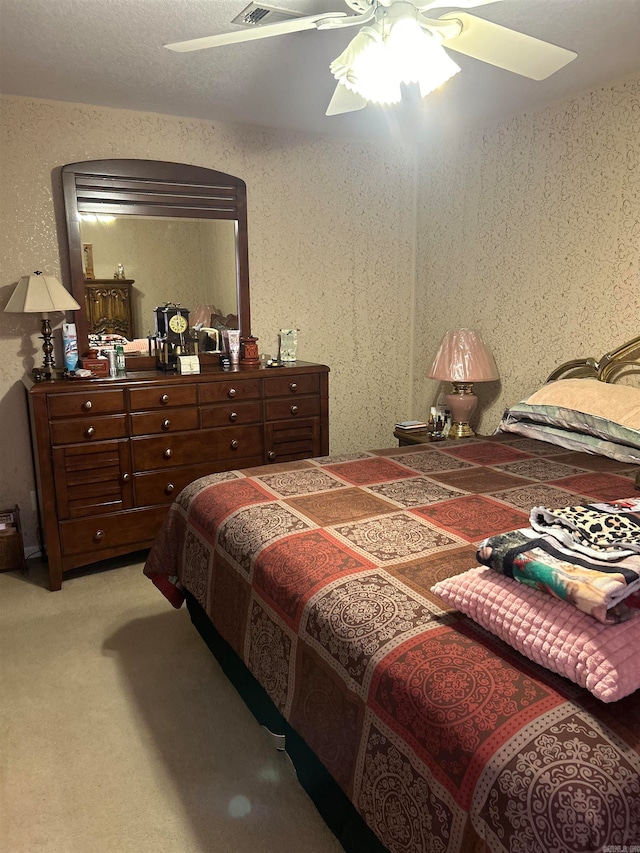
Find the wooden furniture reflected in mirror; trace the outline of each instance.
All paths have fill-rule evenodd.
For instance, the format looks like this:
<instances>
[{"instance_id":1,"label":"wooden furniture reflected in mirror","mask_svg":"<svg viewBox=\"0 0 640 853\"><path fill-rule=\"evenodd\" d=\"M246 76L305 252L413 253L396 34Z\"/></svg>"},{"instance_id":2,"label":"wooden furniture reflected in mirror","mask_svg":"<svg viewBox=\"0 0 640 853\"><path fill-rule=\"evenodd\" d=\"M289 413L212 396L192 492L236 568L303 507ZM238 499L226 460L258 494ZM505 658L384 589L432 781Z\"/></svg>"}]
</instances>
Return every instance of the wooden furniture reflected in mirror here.
<instances>
[{"instance_id":1,"label":"wooden furniture reflected in mirror","mask_svg":"<svg viewBox=\"0 0 640 853\"><path fill-rule=\"evenodd\" d=\"M83 262L83 244L91 243L96 278L104 278L112 272L100 273L101 250L94 237L83 239L83 224L92 219L100 224L115 220L119 226L129 222L135 230L127 233L127 245L118 246L118 263L122 262L136 280L135 300L144 299L146 282L160 280L160 292L152 297L157 303L144 308L143 319L136 323L133 303L133 332L145 336L153 322L153 310L157 305L175 301L193 311L201 305L220 305L219 295L195 290L191 270L162 277L156 269L148 276L131 255L140 242L138 229L149 224L162 229L162 265L167 269L185 246L180 236L171 242L166 233L182 234L187 225L206 234L203 254L215 255L222 243L227 244L231 234L232 258L212 267L230 269L231 287L223 284L223 295L231 291L233 304L224 308L226 314L237 314L242 337L251 335L249 283L246 185L240 178L203 167L162 161L115 159L72 163L62 167L61 176L67 232L71 291L82 307L75 315L80 355L87 351L91 319L85 300L85 288L88 277ZM152 367L151 359L127 355L127 361L137 359L130 367ZM224 235L208 236L206 221L221 225L211 227L227 229ZM218 272L205 274L206 279L215 278ZM122 283L111 279L110 284Z\"/></svg>"},{"instance_id":2,"label":"wooden furniture reflected in mirror","mask_svg":"<svg viewBox=\"0 0 640 853\"><path fill-rule=\"evenodd\" d=\"M85 296L84 302L87 316L87 328L88 334L114 334L121 335L130 340L135 340L136 332L132 309L132 289L134 279L113 279L86 279L84 284Z\"/></svg>"}]
</instances>

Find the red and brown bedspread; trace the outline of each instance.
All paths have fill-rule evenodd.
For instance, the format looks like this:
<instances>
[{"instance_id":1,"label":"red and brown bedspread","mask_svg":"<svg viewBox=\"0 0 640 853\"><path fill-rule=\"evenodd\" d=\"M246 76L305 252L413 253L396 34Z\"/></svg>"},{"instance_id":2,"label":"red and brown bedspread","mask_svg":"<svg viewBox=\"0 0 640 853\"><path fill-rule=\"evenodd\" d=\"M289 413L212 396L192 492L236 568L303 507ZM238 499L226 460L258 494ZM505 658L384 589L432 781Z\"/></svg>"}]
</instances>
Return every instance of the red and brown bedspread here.
<instances>
[{"instance_id":1,"label":"red and brown bedspread","mask_svg":"<svg viewBox=\"0 0 640 853\"><path fill-rule=\"evenodd\" d=\"M555 507L633 495L636 467L512 435L363 452L212 475L192 483L176 499L144 569L160 586L171 575L200 602L219 632L265 688L280 712L305 739L391 853L488 850L527 853L605 850L607 845L640 845L640 701L637 694L605 706L581 688L533 664L428 592L436 581L475 566L476 545L487 536L526 526L531 506Z\"/></svg>"}]
</instances>

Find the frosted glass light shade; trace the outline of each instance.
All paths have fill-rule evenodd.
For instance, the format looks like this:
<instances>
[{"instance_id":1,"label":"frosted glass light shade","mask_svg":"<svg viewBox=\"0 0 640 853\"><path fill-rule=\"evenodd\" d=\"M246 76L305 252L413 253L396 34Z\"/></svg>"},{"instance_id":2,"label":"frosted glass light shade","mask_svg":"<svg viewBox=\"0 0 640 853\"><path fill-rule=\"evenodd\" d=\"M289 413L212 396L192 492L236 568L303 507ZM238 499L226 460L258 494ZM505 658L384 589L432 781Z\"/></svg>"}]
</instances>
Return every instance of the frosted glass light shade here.
<instances>
[{"instance_id":1,"label":"frosted glass light shade","mask_svg":"<svg viewBox=\"0 0 640 853\"><path fill-rule=\"evenodd\" d=\"M330 69L336 79L348 89L360 95L367 101L384 104L398 103L401 99L400 82L391 71L388 54L380 27L375 25L363 27L347 46L344 52L330 64Z\"/></svg>"},{"instance_id":2,"label":"frosted glass light shade","mask_svg":"<svg viewBox=\"0 0 640 853\"><path fill-rule=\"evenodd\" d=\"M492 354L483 341L480 333L471 329L448 330L443 338L437 353L427 374L431 378L442 381L461 382L477 382L492 381L498 379L498 371Z\"/></svg>"},{"instance_id":3,"label":"frosted glass light shade","mask_svg":"<svg viewBox=\"0 0 640 853\"><path fill-rule=\"evenodd\" d=\"M403 84L419 83L420 95L424 98L461 70L443 48L441 38L436 34L424 31L414 18L401 18L393 26L386 42L386 46L394 76Z\"/></svg>"},{"instance_id":4,"label":"frosted glass light shade","mask_svg":"<svg viewBox=\"0 0 640 853\"><path fill-rule=\"evenodd\" d=\"M339 82L349 90L358 94L369 102L383 104L396 104L402 99L401 84L419 84L421 96L424 97L460 71L459 66L451 59L442 46L442 41L437 34L425 32L414 17L401 16L390 25L381 22L363 27L347 46L343 53L330 64L330 70Z\"/></svg>"}]
</instances>

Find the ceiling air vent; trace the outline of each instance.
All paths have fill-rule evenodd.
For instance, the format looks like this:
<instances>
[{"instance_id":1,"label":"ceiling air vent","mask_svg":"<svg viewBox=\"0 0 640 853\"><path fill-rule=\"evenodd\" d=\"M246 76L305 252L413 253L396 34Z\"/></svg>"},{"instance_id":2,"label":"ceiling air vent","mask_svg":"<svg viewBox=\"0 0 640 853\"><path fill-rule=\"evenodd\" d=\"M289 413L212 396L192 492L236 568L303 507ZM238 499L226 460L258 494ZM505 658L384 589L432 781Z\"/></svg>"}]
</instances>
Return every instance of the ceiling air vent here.
<instances>
[{"instance_id":1,"label":"ceiling air vent","mask_svg":"<svg viewBox=\"0 0 640 853\"><path fill-rule=\"evenodd\" d=\"M270 7L262 4L250 3L243 11L232 20L232 23L247 26L256 26L271 23L275 23L293 19L303 17L303 13L278 8Z\"/></svg>"}]
</instances>

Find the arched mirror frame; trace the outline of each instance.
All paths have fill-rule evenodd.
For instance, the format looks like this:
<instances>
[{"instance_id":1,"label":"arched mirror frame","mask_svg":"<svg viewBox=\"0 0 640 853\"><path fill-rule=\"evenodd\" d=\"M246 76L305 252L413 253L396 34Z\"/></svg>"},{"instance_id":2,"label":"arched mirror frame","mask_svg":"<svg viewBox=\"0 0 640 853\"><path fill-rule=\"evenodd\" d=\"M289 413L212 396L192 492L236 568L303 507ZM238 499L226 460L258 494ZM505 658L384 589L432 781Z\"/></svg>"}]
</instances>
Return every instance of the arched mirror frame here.
<instances>
[{"instance_id":1,"label":"arched mirror frame","mask_svg":"<svg viewBox=\"0 0 640 853\"><path fill-rule=\"evenodd\" d=\"M246 185L240 178L208 168L163 161L127 159L110 159L78 162L63 166L61 172L68 242L71 289L74 297L82 308L74 313L80 354L88 350L88 320L85 308L85 281L82 256L81 213L235 220L236 224L236 259L238 314L241 335L251 335L250 318ZM136 366L146 367L145 359L127 355L128 360L137 362Z\"/></svg>"}]
</instances>

